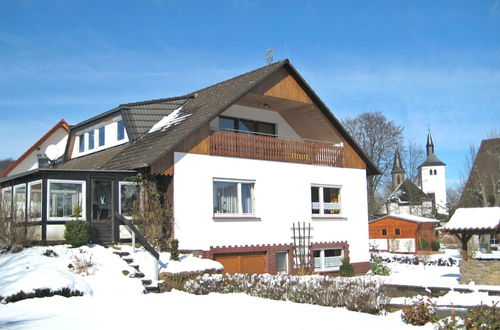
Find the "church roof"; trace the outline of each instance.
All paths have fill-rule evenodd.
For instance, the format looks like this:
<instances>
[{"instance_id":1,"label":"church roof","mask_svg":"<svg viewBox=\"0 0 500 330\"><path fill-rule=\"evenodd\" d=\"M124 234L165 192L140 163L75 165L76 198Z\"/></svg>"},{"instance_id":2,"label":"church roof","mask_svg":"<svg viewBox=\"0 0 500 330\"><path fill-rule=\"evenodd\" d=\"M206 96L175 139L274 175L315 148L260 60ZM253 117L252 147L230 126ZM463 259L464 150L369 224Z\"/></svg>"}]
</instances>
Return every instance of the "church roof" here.
<instances>
[{"instance_id":1,"label":"church roof","mask_svg":"<svg viewBox=\"0 0 500 330\"><path fill-rule=\"evenodd\" d=\"M425 160L419 167L430 166L445 166L446 164L444 163L435 155L434 150L434 145L430 131L428 133L426 147L427 154L427 158Z\"/></svg>"},{"instance_id":2,"label":"church roof","mask_svg":"<svg viewBox=\"0 0 500 330\"><path fill-rule=\"evenodd\" d=\"M403 167L402 168L402 163L399 151L399 149L396 149L394 158L393 167L391 174L398 173L405 173L405 171Z\"/></svg>"},{"instance_id":3,"label":"church roof","mask_svg":"<svg viewBox=\"0 0 500 330\"><path fill-rule=\"evenodd\" d=\"M405 179L391 194L388 199L388 201L406 202L413 204L420 204L424 201L429 200L429 196L425 193L409 179Z\"/></svg>"}]
</instances>

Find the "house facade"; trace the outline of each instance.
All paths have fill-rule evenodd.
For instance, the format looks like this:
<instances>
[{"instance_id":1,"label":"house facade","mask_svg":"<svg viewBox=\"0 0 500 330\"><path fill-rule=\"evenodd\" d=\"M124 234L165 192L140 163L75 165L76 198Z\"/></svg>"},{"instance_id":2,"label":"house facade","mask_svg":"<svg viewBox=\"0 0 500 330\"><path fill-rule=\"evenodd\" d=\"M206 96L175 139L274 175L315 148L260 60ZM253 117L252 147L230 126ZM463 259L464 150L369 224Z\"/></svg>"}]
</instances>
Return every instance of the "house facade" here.
<instances>
[{"instance_id":1,"label":"house facade","mask_svg":"<svg viewBox=\"0 0 500 330\"><path fill-rule=\"evenodd\" d=\"M258 273L297 272L300 267L294 248L292 229L298 222L308 226L310 265L314 271L328 273L337 272L342 258L348 255L357 273L364 273L369 267L366 186L366 176L380 173L287 59L183 96L142 102L125 104L72 127L65 154L65 161L51 168L39 170L0 182L3 190L2 200L17 200L9 190L23 183L28 191L25 203L26 214L30 213L30 187L40 181L41 211L38 223L42 240L62 239L63 222L73 218L76 205L81 219L91 223L93 241L111 244L129 237L113 216L115 210L126 216L130 209L131 196L137 195L137 186L127 179L136 174L157 176L173 204L173 219L172 236L179 239L179 249L197 251L224 264L226 271Z\"/></svg>"}]
</instances>

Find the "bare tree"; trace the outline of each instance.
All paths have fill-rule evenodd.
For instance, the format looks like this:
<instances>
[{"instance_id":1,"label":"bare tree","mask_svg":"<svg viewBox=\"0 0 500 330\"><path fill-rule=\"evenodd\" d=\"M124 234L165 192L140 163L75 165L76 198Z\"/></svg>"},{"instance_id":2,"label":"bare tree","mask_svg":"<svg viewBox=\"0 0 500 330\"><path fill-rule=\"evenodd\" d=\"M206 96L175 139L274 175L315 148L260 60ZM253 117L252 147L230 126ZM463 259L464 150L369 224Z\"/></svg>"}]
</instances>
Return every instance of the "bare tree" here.
<instances>
[{"instance_id":1,"label":"bare tree","mask_svg":"<svg viewBox=\"0 0 500 330\"><path fill-rule=\"evenodd\" d=\"M14 160L11 158L8 158L0 160L0 173L4 171Z\"/></svg>"},{"instance_id":2,"label":"bare tree","mask_svg":"<svg viewBox=\"0 0 500 330\"><path fill-rule=\"evenodd\" d=\"M382 194L377 191L383 186L383 182L388 180L394 153L396 147L402 140L402 133L404 128L387 119L381 112L370 112L363 113L354 118L347 118L342 121L343 125L373 162L381 171L382 175L368 177L368 196L369 214L372 218L380 207L380 201L384 200L378 197Z\"/></svg>"},{"instance_id":3,"label":"bare tree","mask_svg":"<svg viewBox=\"0 0 500 330\"><path fill-rule=\"evenodd\" d=\"M406 145L402 150L403 152L403 160L402 158L404 168L406 172L406 178L410 180L414 183L418 185L419 169L418 167L424 162L425 158L425 153L424 148L420 145L414 142L410 141Z\"/></svg>"}]
</instances>

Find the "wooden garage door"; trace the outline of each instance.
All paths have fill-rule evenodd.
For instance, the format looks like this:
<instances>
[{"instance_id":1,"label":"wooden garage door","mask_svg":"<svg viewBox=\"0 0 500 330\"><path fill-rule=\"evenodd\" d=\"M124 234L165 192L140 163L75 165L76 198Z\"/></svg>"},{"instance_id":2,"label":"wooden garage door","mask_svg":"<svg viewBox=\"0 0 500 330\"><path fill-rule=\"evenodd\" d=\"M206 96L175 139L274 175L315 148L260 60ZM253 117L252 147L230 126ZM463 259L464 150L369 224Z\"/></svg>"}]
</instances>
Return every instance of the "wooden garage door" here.
<instances>
[{"instance_id":1,"label":"wooden garage door","mask_svg":"<svg viewBox=\"0 0 500 330\"><path fill-rule=\"evenodd\" d=\"M266 255L263 251L263 253L256 253L234 254L227 254L215 255L215 260L221 263L224 267L224 273L251 273L249 274L257 273L266 273Z\"/></svg>"}]
</instances>

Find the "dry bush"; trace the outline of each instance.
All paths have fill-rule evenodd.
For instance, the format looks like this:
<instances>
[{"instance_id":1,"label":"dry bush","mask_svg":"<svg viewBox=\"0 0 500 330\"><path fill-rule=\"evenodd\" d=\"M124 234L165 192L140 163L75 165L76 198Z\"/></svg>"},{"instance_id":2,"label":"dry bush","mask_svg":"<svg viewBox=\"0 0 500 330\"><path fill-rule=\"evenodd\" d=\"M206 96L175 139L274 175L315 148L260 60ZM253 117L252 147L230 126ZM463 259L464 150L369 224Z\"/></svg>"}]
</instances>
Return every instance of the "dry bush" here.
<instances>
[{"instance_id":1,"label":"dry bush","mask_svg":"<svg viewBox=\"0 0 500 330\"><path fill-rule=\"evenodd\" d=\"M5 201L0 201L0 249L15 251L19 251L24 247L30 246L35 239L39 238L37 227L33 226L28 226L25 217L17 211L15 206L11 213L9 206L5 204Z\"/></svg>"},{"instance_id":2,"label":"dry bush","mask_svg":"<svg viewBox=\"0 0 500 330\"><path fill-rule=\"evenodd\" d=\"M92 275L94 271L93 266L95 265L92 261L92 256L86 257L82 252L78 255L72 255L71 257L71 261L72 263L68 265L68 268L73 272L80 275L85 276Z\"/></svg>"}]
</instances>

